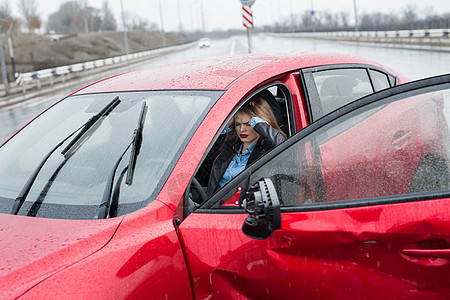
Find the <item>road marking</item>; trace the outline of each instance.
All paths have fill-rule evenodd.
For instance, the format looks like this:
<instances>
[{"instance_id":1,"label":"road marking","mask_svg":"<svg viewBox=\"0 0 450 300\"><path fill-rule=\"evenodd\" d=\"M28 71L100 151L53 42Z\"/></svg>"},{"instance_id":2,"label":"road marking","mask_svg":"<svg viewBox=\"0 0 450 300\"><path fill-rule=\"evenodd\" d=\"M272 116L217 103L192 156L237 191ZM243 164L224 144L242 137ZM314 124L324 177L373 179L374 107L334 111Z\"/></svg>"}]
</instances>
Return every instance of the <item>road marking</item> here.
<instances>
[{"instance_id":1,"label":"road marking","mask_svg":"<svg viewBox=\"0 0 450 300\"><path fill-rule=\"evenodd\" d=\"M230 55L234 55L235 53L236 38L234 37L232 37L231 40Z\"/></svg>"}]
</instances>

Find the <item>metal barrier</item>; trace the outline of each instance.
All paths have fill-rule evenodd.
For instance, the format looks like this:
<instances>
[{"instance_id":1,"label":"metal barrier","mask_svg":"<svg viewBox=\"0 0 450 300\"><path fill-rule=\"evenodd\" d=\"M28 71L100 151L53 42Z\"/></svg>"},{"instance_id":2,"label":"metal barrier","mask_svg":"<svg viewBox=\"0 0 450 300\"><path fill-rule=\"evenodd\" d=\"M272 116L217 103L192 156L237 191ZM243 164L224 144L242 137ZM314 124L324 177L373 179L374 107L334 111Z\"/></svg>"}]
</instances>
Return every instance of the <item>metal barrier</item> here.
<instances>
[{"instance_id":1,"label":"metal barrier","mask_svg":"<svg viewBox=\"0 0 450 300\"><path fill-rule=\"evenodd\" d=\"M444 37L448 38L450 29L422 29L420 30L409 30L387 31L350 31L328 32L311 32L293 33L297 36L308 37L337 37L358 38L362 38L366 37L371 38L427 38L425 37L434 38L440 38Z\"/></svg>"},{"instance_id":2,"label":"metal barrier","mask_svg":"<svg viewBox=\"0 0 450 300\"><path fill-rule=\"evenodd\" d=\"M185 44L140 52L127 55L123 55L119 56L80 63L41 70L32 72L16 74L16 85L24 85L28 82L35 80L38 80L38 85L40 85L39 80L42 79L51 78L57 76L61 76L64 81L66 75L70 76L71 73L84 71L116 64L135 61L139 59L152 57L169 53L175 51L184 49L192 46L193 42L188 44Z\"/></svg>"}]
</instances>

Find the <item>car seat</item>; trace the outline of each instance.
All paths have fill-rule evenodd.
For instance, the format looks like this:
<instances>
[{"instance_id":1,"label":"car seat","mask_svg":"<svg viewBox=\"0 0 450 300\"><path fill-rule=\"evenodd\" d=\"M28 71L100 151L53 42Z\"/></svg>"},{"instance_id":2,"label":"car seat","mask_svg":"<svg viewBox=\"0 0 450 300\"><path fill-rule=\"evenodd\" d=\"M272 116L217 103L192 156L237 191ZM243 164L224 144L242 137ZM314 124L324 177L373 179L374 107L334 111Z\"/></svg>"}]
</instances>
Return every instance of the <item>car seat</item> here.
<instances>
[{"instance_id":1,"label":"car seat","mask_svg":"<svg viewBox=\"0 0 450 300\"><path fill-rule=\"evenodd\" d=\"M355 78L347 76L334 76L328 78L324 80L320 88L320 99L322 107L323 115L325 115L347 104L355 99L352 95L353 88L359 83Z\"/></svg>"}]
</instances>

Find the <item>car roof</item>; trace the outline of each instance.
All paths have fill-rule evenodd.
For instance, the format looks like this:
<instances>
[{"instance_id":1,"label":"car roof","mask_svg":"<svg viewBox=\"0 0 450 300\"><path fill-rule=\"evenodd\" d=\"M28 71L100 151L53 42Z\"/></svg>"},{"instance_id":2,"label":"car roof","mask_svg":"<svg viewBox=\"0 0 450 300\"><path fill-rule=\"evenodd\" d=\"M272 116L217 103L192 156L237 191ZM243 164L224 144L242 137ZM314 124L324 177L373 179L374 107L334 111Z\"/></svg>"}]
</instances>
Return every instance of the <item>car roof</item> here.
<instances>
[{"instance_id":1,"label":"car roof","mask_svg":"<svg viewBox=\"0 0 450 300\"><path fill-rule=\"evenodd\" d=\"M192 61L154 67L148 69L133 71L117 75L95 83L79 90L75 94L106 92L155 90L183 90L187 89L202 90L226 90L235 82L244 78L256 77L262 79L269 78L278 74L309 67L333 64L368 64L383 67L377 63L353 55L329 53L276 53L274 54L246 54Z\"/></svg>"}]
</instances>

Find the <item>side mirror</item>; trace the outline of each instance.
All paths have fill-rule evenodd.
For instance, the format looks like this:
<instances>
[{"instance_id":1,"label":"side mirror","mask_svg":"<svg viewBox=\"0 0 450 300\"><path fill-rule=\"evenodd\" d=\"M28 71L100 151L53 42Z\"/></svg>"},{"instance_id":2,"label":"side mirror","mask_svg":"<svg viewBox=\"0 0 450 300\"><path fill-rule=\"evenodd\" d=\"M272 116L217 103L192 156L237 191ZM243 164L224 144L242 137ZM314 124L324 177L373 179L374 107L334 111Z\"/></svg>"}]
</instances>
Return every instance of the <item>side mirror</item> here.
<instances>
[{"instance_id":1,"label":"side mirror","mask_svg":"<svg viewBox=\"0 0 450 300\"><path fill-rule=\"evenodd\" d=\"M265 239L269 237L275 229L281 229L281 220L280 203L274 186L270 178L263 178L250 187L249 191L247 192L248 198L244 199L242 203L242 206L249 214L242 226L242 231L249 237L257 239Z\"/></svg>"}]
</instances>

